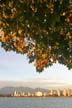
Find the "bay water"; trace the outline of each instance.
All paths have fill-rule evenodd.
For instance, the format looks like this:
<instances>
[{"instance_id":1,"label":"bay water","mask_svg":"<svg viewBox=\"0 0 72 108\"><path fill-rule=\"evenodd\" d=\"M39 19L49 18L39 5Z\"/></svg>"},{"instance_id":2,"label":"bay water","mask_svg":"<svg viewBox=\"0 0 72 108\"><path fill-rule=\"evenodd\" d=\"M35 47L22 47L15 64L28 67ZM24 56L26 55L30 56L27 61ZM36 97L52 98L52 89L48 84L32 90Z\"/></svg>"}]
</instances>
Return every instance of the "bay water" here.
<instances>
[{"instance_id":1,"label":"bay water","mask_svg":"<svg viewBox=\"0 0 72 108\"><path fill-rule=\"evenodd\" d=\"M63 97L58 98L54 97L53 98L51 97L47 98L0 98L0 108L72 108L72 98L71 98L65 97L67 98Z\"/></svg>"}]
</instances>

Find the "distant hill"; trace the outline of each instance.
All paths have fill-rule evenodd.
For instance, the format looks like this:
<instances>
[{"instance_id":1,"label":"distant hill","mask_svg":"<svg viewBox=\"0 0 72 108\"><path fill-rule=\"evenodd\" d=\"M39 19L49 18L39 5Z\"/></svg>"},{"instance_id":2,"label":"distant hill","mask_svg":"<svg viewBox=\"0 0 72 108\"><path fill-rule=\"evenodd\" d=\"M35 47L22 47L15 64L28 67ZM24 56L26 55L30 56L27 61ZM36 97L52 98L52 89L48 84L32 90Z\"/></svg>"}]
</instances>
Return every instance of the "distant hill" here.
<instances>
[{"instance_id":1,"label":"distant hill","mask_svg":"<svg viewBox=\"0 0 72 108\"><path fill-rule=\"evenodd\" d=\"M15 90L19 92L22 92L20 91L25 92L29 92L34 93L34 92L39 90L43 92L48 92L49 90L41 88L35 88L35 89L27 87L5 87L0 89L0 94L12 94Z\"/></svg>"}]
</instances>

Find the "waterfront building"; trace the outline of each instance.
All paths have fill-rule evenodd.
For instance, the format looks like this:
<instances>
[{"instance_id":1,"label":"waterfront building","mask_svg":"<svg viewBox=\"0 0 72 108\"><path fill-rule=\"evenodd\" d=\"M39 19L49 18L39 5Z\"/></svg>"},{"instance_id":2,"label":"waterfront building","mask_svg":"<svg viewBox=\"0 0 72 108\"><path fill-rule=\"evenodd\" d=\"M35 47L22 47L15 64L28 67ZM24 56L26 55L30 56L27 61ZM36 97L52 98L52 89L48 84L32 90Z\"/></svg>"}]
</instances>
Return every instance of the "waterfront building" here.
<instances>
[{"instance_id":1,"label":"waterfront building","mask_svg":"<svg viewBox=\"0 0 72 108\"><path fill-rule=\"evenodd\" d=\"M34 94L33 92L31 95L32 97L36 95Z\"/></svg>"},{"instance_id":2,"label":"waterfront building","mask_svg":"<svg viewBox=\"0 0 72 108\"><path fill-rule=\"evenodd\" d=\"M50 90L47 91L47 96L51 95L50 94Z\"/></svg>"},{"instance_id":3,"label":"waterfront building","mask_svg":"<svg viewBox=\"0 0 72 108\"><path fill-rule=\"evenodd\" d=\"M41 91L37 91L36 93L35 91L35 96L38 96L39 97L43 95Z\"/></svg>"},{"instance_id":4,"label":"waterfront building","mask_svg":"<svg viewBox=\"0 0 72 108\"><path fill-rule=\"evenodd\" d=\"M26 93L22 92L21 91L20 96L24 96L25 94Z\"/></svg>"},{"instance_id":5,"label":"waterfront building","mask_svg":"<svg viewBox=\"0 0 72 108\"><path fill-rule=\"evenodd\" d=\"M61 92L58 88L57 93L58 94L56 95L61 96Z\"/></svg>"},{"instance_id":6,"label":"waterfront building","mask_svg":"<svg viewBox=\"0 0 72 108\"><path fill-rule=\"evenodd\" d=\"M30 96L31 96L31 93L29 91L27 95Z\"/></svg>"},{"instance_id":7,"label":"waterfront building","mask_svg":"<svg viewBox=\"0 0 72 108\"><path fill-rule=\"evenodd\" d=\"M53 96L53 89L50 90L50 95Z\"/></svg>"},{"instance_id":8,"label":"waterfront building","mask_svg":"<svg viewBox=\"0 0 72 108\"><path fill-rule=\"evenodd\" d=\"M15 92L14 90L14 97L17 93L16 90Z\"/></svg>"},{"instance_id":9,"label":"waterfront building","mask_svg":"<svg viewBox=\"0 0 72 108\"><path fill-rule=\"evenodd\" d=\"M16 91L15 90L13 96L20 96L20 94Z\"/></svg>"},{"instance_id":10,"label":"waterfront building","mask_svg":"<svg viewBox=\"0 0 72 108\"><path fill-rule=\"evenodd\" d=\"M71 89L68 89L67 92L68 96L71 96Z\"/></svg>"},{"instance_id":11,"label":"waterfront building","mask_svg":"<svg viewBox=\"0 0 72 108\"><path fill-rule=\"evenodd\" d=\"M43 96L45 96L46 98L47 94L46 91L45 93L44 91Z\"/></svg>"},{"instance_id":12,"label":"waterfront building","mask_svg":"<svg viewBox=\"0 0 72 108\"><path fill-rule=\"evenodd\" d=\"M71 90L71 97L72 95L72 88Z\"/></svg>"},{"instance_id":13,"label":"waterfront building","mask_svg":"<svg viewBox=\"0 0 72 108\"><path fill-rule=\"evenodd\" d=\"M63 91L63 96L67 96L67 90L65 88Z\"/></svg>"},{"instance_id":14,"label":"waterfront building","mask_svg":"<svg viewBox=\"0 0 72 108\"><path fill-rule=\"evenodd\" d=\"M57 90L53 90L53 96L57 96Z\"/></svg>"}]
</instances>

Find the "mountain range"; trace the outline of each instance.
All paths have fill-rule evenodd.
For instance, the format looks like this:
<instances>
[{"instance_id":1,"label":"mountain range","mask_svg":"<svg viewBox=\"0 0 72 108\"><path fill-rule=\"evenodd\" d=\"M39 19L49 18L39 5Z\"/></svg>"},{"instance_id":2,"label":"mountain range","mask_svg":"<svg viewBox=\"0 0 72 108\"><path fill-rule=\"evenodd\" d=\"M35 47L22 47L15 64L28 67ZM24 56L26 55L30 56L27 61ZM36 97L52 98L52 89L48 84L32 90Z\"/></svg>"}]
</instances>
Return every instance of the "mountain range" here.
<instances>
[{"instance_id":1,"label":"mountain range","mask_svg":"<svg viewBox=\"0 0 72 108\"><path fill-rule=\"evenodd\" d=\"M0 94L13 94L15 90L16 91L19 92L23 92L27 93L28 92L33 93L39 90L42 92L48 92L50 90L42 88L37 88L33 89L35 88L23 87L5 87L0 89Z\"/></svg>"}]
</instances>

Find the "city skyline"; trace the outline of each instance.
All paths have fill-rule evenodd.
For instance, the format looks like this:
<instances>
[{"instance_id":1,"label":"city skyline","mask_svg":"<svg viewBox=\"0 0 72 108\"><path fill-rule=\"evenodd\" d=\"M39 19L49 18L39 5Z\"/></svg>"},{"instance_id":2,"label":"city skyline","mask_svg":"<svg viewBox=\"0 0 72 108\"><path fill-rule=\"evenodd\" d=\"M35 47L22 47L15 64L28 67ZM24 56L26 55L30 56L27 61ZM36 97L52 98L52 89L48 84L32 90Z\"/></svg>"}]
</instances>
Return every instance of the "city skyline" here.
<instances>
[{"instance_id":1,"label":"city skyline","mask_svg":"<svg viewBox=\"0 0 72 108\"><path fill-rule=\"evenodd\" d=\"M67 97L72 97L72 89L70 88L58 89L54 89L50 88L52 89L37 88L31 88L23 87L25 88L21 87L17 87L13 88L15 87L12 87L8 88L10 87L7 87L0 89L0 97L62 97L60 96L64 97L62 96Z\"/></svg>"}]
</instances>

